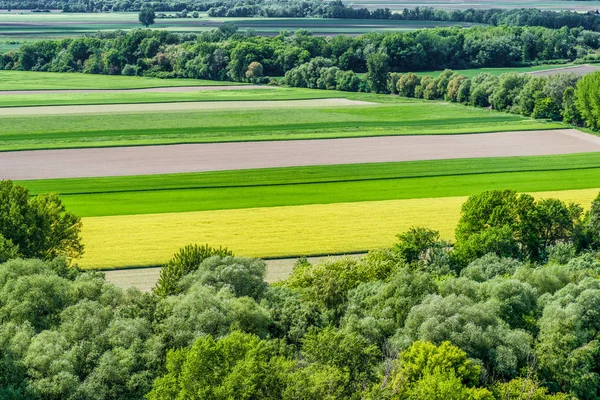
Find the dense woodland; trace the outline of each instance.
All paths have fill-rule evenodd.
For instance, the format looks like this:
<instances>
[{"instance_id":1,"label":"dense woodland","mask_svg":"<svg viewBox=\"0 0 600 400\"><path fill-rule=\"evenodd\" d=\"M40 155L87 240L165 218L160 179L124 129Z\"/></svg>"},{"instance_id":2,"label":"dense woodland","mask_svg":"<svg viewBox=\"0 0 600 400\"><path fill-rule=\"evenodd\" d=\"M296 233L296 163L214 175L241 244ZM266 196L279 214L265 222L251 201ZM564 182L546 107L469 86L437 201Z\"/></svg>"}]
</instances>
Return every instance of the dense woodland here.
<instances>
[{"instance_id":1,"label":"dense woodland","mask_svg":"<svg viewBox=\"0 0 600 400\"><path fill-rule=\"evenodd\" d=\"M571 28L582 27L587 30L600 30L600 12L581 13L566 11L545 11L534 9L489 9L443 10L425 6L412 9L405 8L402 12L393 12L387 8L371 10L346 5L340 0L329 1L317 0L236 0L140 1L118 0L0 0L0 9L29 10L38 10L59 9L65 12L114 12L139 11L144 7L150 7L157 11L206 11L210 17L272 17L285 18L289 17L302 18L310 17L323 18L409 20L472 22L481 24L519 26L539 26L557 29L565 26Z\"/></svg>"},{"instance_id":2,"label":"dense woodland","mask_svg":"<svg viewBox=\"0 0 600 400\"><path fill-rule=\"evenodd\" d=\"M536 201L530 196L509 191L491 191L470 197L463 206L454 244L441 239L435 230L417 227L400 234L394 247L373 251L362 258L345 258L312 265L300 259L289 278L272 286L264 283L265 264L262 260L236 257L227 249L193 245L184 247L162 268L160 280L152 293L119 289L104 280L103 273L79 271L70 259L80 250L78 219L67 212L57 196L45 195L29 198L26 190L7 181L0 182L0 268L0 398L5 399L349 399L463 399L484 400L522 398L539 400L596 399L600 398L600 260L600 194L587 213L580 206L551 199ZM56 225L57 219L65 222L57 232L27 232L38 224ZM63 230L76 233L49 246L42 244ZM53 208L47 216L38 211ZM50 201L55 207L39 206ZM30 253L32 247L46 250Z\"/></svg>"},{"instance_id":3,"label":"dense woodland","mask_svg":"<svg viewBox=\"0 0 600 400\"><path fill-rule=\"evenodd\" d=\"M274 37L262 37L237 33L235 26L227 24L215 30L198 34L175 34L164 31L140 30L121 32L99 33L90 37L42 41L24 44L19 50L0 55L0 69L133 75L245 81L247 68L253 62L260 62L265 76L282 76L290 70L319 57L330 60L330 66L359 73L368 71L368 58L373 55L385 54L387 68L392 72L422 71L449 68L458 69L484 67L506 67L538 62L563 62L567 60L597 60L600 46L600 33L574 28L551 29L536 27L509 27L439 28L400 33L372 33L354 37L342 35L328 38L313 36L310 32L302 30L294 33L284 32Z\"/></svg>"}]
</instances>

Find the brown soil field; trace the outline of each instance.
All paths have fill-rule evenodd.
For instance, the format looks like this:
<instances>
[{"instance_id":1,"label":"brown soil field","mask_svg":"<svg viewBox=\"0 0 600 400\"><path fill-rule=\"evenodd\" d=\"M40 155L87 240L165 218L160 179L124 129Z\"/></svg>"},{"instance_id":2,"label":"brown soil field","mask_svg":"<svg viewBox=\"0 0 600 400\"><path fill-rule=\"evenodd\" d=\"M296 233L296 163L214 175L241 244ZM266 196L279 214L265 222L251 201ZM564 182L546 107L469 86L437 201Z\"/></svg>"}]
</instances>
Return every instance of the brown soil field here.
<instances>
[{"instance_id":1,"label":"brown soil field","mask_svg":"<svg viewBox=\"0 0 600 400\"><path fill-rule=\"evenodd\" d=\"M94 93L124 93L147 92L167 93L174 92L193 92L198 91L231 90L264 89L273 89L275 88L270 86L250 85L232 85L230 86L198 86L176 87L144 88L146 89L79 89L51 90L14 90L4 91L0 90L0 96L9 95L45 94L71 94Z\"/></svg>"},{"instance_id":2,"label":"brown soil field","mask_svg":"<svg viewBox=\"0 0 600 400\"><path fill-rule=\"evenodd\" d=\"M0 153L0 179L11 179L15 180L138 175L300 166L409 161L442 159L565 154L592 152L600 152L600 138L572 129L527 131L475 134L366 137L362 138L247 142L172 145L129 147L46 150L9 152Z\"/></svg>"},{"instance_id":3,"label":"brown soil field","mask_svg":"<svg viewBox=\"0 0 600 400\"><path fill-rule=\"evenodd\" d=\"M568 67L545 70L531 72L528 74L539 76L548 76L555 75L563 73L574 73L578 75L586 75L598 71L600 71L600 67L587 64L584 65Z\"/></svg>"},{"instance_id":4,"label":"brown soil field","mask_svg":"<svg viewBox=\"0 0 600 400\"><path fill-rule=\"evenodd\" d=\"M217 101L195 102L161 103L114 104L102 105L58 106L12 107L0 108L0 116L27 116L50 115L81 114L93 114L147 112L190 111L215 110L242 109L294 108L315 107L360 106L373 104L373 103L342 98L332 98L328 99L300 100L265 101Z\"/></svg>"}]
</instances>

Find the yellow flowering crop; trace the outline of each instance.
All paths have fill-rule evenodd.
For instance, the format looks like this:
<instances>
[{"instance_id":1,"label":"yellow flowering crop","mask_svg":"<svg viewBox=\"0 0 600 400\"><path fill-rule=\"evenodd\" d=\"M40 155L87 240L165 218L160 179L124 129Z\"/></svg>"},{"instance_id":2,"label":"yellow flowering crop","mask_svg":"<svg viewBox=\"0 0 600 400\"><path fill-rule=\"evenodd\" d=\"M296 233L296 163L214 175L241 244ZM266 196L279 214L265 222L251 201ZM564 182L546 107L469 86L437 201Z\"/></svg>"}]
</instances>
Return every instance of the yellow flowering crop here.
<instances>
[{"instance_id":1,"label":"yellow flowering crop","mask_svg":"<svg viewBox=\"0 0 600 400\"><path fill-rule=\"evenodd\" d=\"M330 254L366 250L389 246L396 241L395 235L413 226L424 226L439 230L443 238L452 239L454 229L460 217L460 207L467 197L417 199L309 205L177 213L83 218L82 234L86 248L84 256L79 262L83 268L111 268L129 266L144 266L164 263L181 247L187 244L196 243L228 247L237 255L263 257ZM534 193L536 198L557 198L587 207L598 193L599 189L578 190Z\"/></svg>"}]
</instances>

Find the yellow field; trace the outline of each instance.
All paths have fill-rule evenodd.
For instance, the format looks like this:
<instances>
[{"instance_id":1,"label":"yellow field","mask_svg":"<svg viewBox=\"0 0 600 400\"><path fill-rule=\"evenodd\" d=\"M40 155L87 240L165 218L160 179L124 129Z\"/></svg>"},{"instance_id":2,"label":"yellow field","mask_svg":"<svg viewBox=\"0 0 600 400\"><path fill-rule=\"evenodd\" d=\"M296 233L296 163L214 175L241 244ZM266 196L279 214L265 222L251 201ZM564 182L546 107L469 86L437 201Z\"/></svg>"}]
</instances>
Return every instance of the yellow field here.
<instances>
[{"instance_id":1,"label":"yellow field","mask_svg":"<svg viewBox=\"0 0 600 400\"><path fill-rule=\"evenodd\" d=\"M453 239L453 232L460 215L460 208L466 197L419 199L313 205L162 214L84 218L82 234L86 248L84 257L78 263L85 268L113 268L117 267L157 265L166 262L181 246L193 243L227 246L238 255L258 257L290 256L317 254L331 254L373 249L388 246L396 241L395 235L413 226L426 226L440 231L442 238ZM581 190L535 193L536 198L552 197L575 202L587 207L597 195L600 189Z\"/></svg>"}]
</instances>

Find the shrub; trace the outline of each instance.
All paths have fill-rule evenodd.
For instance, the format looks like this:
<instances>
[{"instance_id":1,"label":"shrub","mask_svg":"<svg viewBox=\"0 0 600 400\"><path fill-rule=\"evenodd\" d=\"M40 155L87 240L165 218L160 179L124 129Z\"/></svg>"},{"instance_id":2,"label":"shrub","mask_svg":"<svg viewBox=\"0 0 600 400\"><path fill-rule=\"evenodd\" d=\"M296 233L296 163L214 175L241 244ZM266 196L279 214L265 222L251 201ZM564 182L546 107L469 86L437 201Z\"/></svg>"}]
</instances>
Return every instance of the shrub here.
<instances>
[{"instance_id":1,"label":"shrub","mask_svg":"<svg viewBox=\"0 0 600 400\"><path fill-rule=\"evenodd\" d=\"M160 296L165 296L177 294L181 292L179 285L180 280L188 274L198 269L202 262L206 259L213 256L231 256L234 254L226 248L213 248L207 245L188 245L180 249L168 263L161 268L159 278L153 292Z\"/></svg>"}]
</instances>

